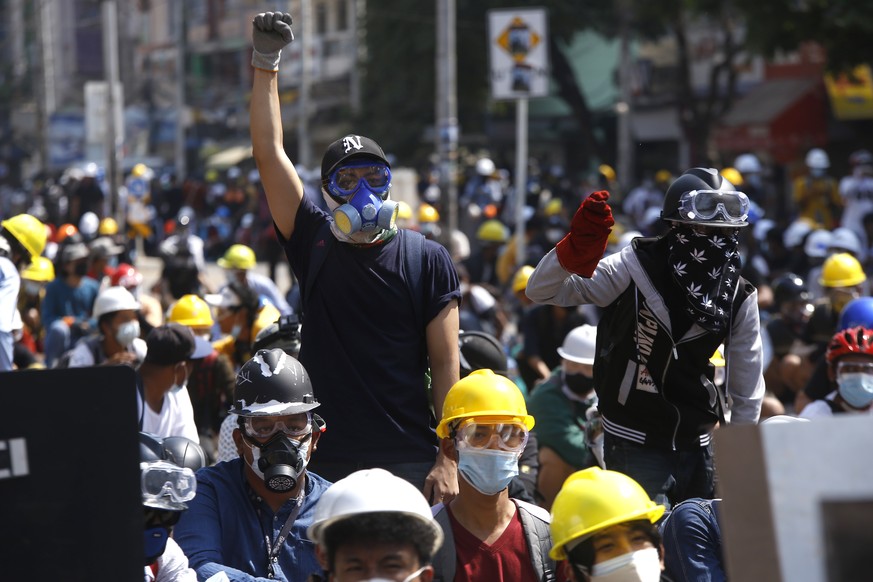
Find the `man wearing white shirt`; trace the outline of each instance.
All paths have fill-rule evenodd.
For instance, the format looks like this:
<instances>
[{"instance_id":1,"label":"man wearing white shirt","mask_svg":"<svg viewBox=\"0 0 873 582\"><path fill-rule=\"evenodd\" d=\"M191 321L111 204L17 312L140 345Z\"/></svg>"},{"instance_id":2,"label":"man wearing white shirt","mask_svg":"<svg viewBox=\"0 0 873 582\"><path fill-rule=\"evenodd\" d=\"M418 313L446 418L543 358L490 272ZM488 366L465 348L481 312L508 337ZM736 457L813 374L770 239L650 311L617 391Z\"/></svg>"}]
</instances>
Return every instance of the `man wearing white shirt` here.
<instances>
[{"instance_id":1,"label":"man wearing white shirt","mask_svg":"<svg viewBox=\"0 0 873 582\"><path fill-rule=\"evenodd\" d=\"M145 359L137 371L138 409L140 416L140 430L162 437L181 436L200 443L193 413L193 409L187 389L187 381L191 368L189 360L204 356L203 351L209 346L204 342L202 347L189 328L174 323L170 323L153 329L146 338L147 352Z\"/></svg>"}]
</instances>

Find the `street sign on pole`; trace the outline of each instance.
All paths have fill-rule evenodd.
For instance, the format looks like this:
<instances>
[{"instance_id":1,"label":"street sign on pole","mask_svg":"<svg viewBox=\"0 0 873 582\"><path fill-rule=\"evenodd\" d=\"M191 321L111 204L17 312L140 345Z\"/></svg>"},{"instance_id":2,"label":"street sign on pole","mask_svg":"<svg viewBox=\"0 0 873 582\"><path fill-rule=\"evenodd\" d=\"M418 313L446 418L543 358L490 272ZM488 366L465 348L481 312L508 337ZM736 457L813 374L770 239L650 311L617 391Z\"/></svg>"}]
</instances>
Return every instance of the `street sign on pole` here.
<instances>
[{"instance_id":1,"label":"street sign on pole","mask_svg":"<svg viewBox=\"0 0 873 582\"><path fill-rule=\"evenodd\" d=\"M534 8L489 10L488 17L491 93L495 99L515 99L547 96L549 92L549 69L547 15L545 8Z\"/></svg>"},{"instance_id":2,"label":"street sign on pole","mask_svg":"<svg viewBox=\"0 0 873 582\"><path fill-rule=\"evenodd\" d=\"M488 11L488 20L491 91L494 99L516 99L515 221L516 267L524 266L526 260L525 219L525 206L527 191L528 139L528 98L548 96L550 73L549 69L547 15L545 8L504 9Z\"/></svg>"}]
</instances>

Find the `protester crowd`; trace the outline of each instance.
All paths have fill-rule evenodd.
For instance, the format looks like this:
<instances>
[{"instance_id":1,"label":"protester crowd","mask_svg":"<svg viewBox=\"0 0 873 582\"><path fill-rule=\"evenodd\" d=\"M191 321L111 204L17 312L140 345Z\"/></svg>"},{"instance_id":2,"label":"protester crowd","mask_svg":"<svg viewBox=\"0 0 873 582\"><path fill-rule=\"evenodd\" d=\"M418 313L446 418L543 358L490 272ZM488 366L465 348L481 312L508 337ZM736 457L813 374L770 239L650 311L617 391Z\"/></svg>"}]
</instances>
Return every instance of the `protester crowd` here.
<instances>
[{"instance_id":1,"label":"protester crowd","mask_svg":"<svg viewBox=\"0 0 873 582\"><path fill-rule=\"evenodd\" d=\"M754 154L739 156L732 167L660 170L624 194L607 165L585 180L573 181L558 168L533 166L524 192L487 156L471 157L460 187L458 231L447 232L438 181L425 169L417 205L391 200L391 161L375 140L351 133L330 144L316 178L295 168L283 149L276 76L281 49L291 41L290 16L267 12L254 19L251 121L256 171L210 172L201 180L159 176L142 164L131 168L119 200L124 221L114 219L96 168L77 169L37 185L27 207L4 207L0 245L0 369L126 365L135 368L142 459L146 580L725 580L719 537L695 538L701 522L719 528L711 434L725 423L753 424L777 414L802 418L870 413L873 400L873 304L865 271L873 259L873 155L864 150L851 154L851 174L837 180L824 149L810 150L806 170L781 197ZM137 267L142 252L162 258L163 274L149 287ZM517 196L524 196L524 256L513 237ZM284 253L293 276L289 289L279 289L274 272ZM203 270L215 260L227 282L213 289Z\"/></svg>"}]
</instances>

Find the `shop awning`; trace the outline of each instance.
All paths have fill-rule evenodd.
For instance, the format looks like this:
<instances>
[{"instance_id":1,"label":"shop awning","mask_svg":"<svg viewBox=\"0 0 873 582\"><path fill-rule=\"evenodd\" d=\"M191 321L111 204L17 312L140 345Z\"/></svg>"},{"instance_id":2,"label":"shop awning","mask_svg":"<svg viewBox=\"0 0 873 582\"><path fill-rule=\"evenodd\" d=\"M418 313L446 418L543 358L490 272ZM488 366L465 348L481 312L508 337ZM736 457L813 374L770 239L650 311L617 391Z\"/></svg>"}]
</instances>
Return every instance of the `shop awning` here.
<instances>
[{"instance_id":1,"label":"shop awning","mask_svg":"<svg viewBox=\"0 0 873 582\"><path fill-rule=\"evenodd\" d=\"M715 143L719 150L732 153L751 152L768 152L777 163L790 163L801 157L809 148L824 145L827 140L827 104L821 78L801 78L797 79L777 79L766 81L737 101L732 109L725 115L713 134Z\"/></svg>"}]
</instances>

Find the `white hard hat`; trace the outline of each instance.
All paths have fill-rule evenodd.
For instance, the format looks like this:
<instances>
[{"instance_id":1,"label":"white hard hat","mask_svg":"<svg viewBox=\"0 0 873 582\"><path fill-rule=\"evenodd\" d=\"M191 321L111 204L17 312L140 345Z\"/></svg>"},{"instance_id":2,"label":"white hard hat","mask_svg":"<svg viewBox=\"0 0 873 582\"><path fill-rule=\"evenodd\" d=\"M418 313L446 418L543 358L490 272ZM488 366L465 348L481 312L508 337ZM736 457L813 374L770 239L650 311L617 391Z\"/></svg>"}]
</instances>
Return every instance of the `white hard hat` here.
<instances>
[{"instance_id":1,"label":"white hard hat","mask_svg":"<svg viewBox=\"0 0 873 582\"><path fill-rule=\"evenodd\" d=\"M325 530L331 525L341 520L361 514L391 512L411 517L420 520L433 530L434 536L433 554L441 546L443 539L442 528L434 521L429 504L422 494L415 486L385 470L376 468L357 471L331 485L321 496L316 505L313 522L307 530L307 537L317 544L323 545Z\"/></svg>"},{"instance_id":2,"label":"white hard hat","mask_svg":"<svg viewBox=\"0 0 873 582\"><path fill-rule=\"evenodd\" d=\"M830 231L822 229L818 229L809 234L804 245L804 252L807 256L815 258L825 258L828 254L828 249L831 247L832 235Z\"/></svg>"},{"instance_id":3,"label":"white hard hat","mask_svg":"<svg viewBox=\"0 0 873 582\"><path fill-rule=\"evenodd\" d=\"M830 243L830 248L848 251L857 257L861 255L862 251L862 247L859 237L853 230L844 227L840 227L833 230Z\"/></svg>"},{"instance_id":4,"label":"white hard hat","mask_svg":"<svg viewBox=\"0 0 873 582\"><path fill-rule=\"evenodd\" d=\"M140 304L128 290L123 287L118 286L107 288L98 295L94 303L93 312L93 317L98 319L105 314L123 310L140 310Z\"/></svg>"},{"instance_id":5,"label":"white hard hat","mask_svg":"<svg viewBox=\"0 0 873 582\"><path fill-rule=\"evenodd\" d=\"M575 328L569 332L565 338L561 347L557 348L557 352L563 359L582 364L593 365L596 352L596 339L597 331L596 327L587 324Z\"/></svg>"},{"instance_id":6,"label":"white hard hat","mask_svg":"<svg viewBox=\"0 0 873 582\"><path fill-rule=\"evenodd\" d=\"M812 226L806 220L798 219L791 223L786 229L783 234L783 244L789 249L800 246L804 241L804 237L812 230Z\"/></svg>"},{"instance_id":7,"label":"white hard hat","mask_svg":"<svg viewBox=\"0 0 873 582\"><path fill-rule=\"evenodd\" d=\"M79 221L78 229L81 234L87 238L94 236L98 230L100 221L98 217L94 212L88 211L82 215Z\"/></svg>"},{"instance_id":8,"label":"white hard hat","mask_svg":"<svg viewBox=\"0 0 873 582\"><path fill-rule=\"evenodd\" d=\"M496 167L493 161L489 158L480 158L476 163L476 171L479 175L484 176L490 176L494 174Z\"/></svg>"},{"instance_id":9,"label":"white hard hat","mask_svg":"<svg viewBox=\"0 0 873 582\"><path fill-rule=\"evenodd\" d=\"M753 236L757 241L761 242L766 238L767 232L776 226L776 224L773 220L764 218L759 220L754 224L753 231Z\"/></svg>"},{"instance_id":10,"label":"white hard hat","mask_svg":"<svg viewBox=\"0 0 873 582\"><path fill-rule=\"evenodd\" d=\"M807 154L805 160L807 167L814 169L827 169L830 165L829 158L826 152L819 148L812 148Z\"/></svg>"},{"instance_id":11,"label":"white hard hat","mask_svg":"<svg viewBox=\"0 0 873 582\"><path fill-rule=\"evenodd\" d=\"M762 170L761 163L755 155L750 153L742 154L737 157L734 163L734 167L742 174L755 173L760 173Z\"/></svg>"}]
</instances>

